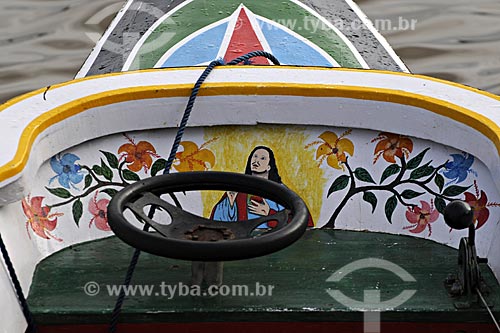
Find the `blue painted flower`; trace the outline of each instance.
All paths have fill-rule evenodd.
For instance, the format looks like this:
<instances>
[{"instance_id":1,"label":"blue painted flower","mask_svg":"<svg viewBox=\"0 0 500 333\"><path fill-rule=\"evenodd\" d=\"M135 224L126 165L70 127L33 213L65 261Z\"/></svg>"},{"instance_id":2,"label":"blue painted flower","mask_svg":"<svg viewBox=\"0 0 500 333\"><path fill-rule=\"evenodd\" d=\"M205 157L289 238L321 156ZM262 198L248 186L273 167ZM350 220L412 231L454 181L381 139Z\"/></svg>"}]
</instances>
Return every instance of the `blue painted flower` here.
<instances>
[{"instance_id":1,"label":"blue painted flower","mask_svg":"<svg viewBox=\"0 0 500 333\"><path fill-rule=\"evenodd\" d=\"M74 163L81 158L73 154L67 153L62 156L58 155L51 158L50 163L52 170L57 174L49 180L49 185L57 178L60 185L68 189L71 187L76 188L73 184L78 184L83 180L84 176L81 172L81 166Z\"/></svg>"},{"instance_id":2,"label":"blue painted flower","mask_svg":"<svg viewBox=\"0 0 500 333\"><path fill-rule=\"evenodd\" d=\"M459 183L464 181L467 177L469 173L474 173L477 177L477 174L471 167L475 160L474 156L466 153L460 154L452 154L453 161L446 163L445 166L446 171L442 174L447 178L451 180L451 182Z\"/></svg>"}]
</instances>

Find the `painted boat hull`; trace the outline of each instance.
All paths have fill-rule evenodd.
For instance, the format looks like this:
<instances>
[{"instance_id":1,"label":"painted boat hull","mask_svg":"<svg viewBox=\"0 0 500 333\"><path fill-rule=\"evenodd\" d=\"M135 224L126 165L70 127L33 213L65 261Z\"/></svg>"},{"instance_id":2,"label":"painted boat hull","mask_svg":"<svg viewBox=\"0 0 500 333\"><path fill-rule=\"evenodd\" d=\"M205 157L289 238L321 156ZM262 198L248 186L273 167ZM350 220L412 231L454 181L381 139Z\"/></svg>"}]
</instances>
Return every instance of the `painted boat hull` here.
<instances>
[{"instance_id":1,"label":"painted boat hull","mask_svg":"<svg viewBox=\"0 0 500 333\"><path fill-rule=\"evenodd\" d=\"M251 46L278 53L286 67L267 66L264 59L256 59L256 66L225 66L215 69L203 86L172 169L177 172L217 170L243 172L252 148L264 145L274 152L282 182L300 195L308 204L315 230L308 231L308 235L328 234L332 229L353 232L358 241L343 242L355 246L365 232L405 239L412 235L417 244L440 244L448 250L430 250L407 261L393 259L397 266L416 275L409 263L436 257L427 274L453 260L463 232L449 230L442 215L445 204L455 199L464 200L474 206L478 256L488 258L489 287L497 291L500 274L500 228L497 222L500 218L500 119L498 115L500 97L454 83L412 74L351 1L326 2L293 0L277 2L227 1L215 9L199 1L180 1L166 8L164 1L150 1L146 9L134 1L127 2L73 81L48 87L14 99L0 107L0 122L4 136L0 157L0 219L10 222L0 226L25 290L31 289L29 300L44 331L104 331L110 308L96 310L102 314L78 322L84 312L71 316L56 306L46 309L35 304L48 300L39 291L58 287L51 276L32 283L32 276L56 269L48 262L71 249L112 240L106 215L106 205L116 191L137 180L162 173L188 95L204 67L163 67L202 65L215 58L231 59ZM300 327L304 329L356 331L361 328L363 317L355 308L327 307L322 310L309 309L303 299L303 309L287 310L287 301L275 304L273 312L260 311L259 318L243 317L240 321L220 314L216 323L206 317L197 320L170 318L147 323L128 322L122 328L125 332L146 328L189 330L193 327L214 330ZM424 301L425 306L392 312L387 306L378 308L389 316L381 325L383 333L405 328L411 332L452 331L488 332L493 330L484 310L449 311L456 320L440 320L441 314ZM0 312L12 318L0 327L8 331L22 331L25 324L6 274L0 281L7 293ZM208 218L224 198L219 194L193 193L180 199L186 208ZM341 268L340 259L335 257L335 247L321 250L304 242L297 246L312 249L295 263L292 270L301 269L316 257L331 262L327 276ZM363 38L354 38L354 32L335 27L335 17L347 24L363 22ZM309 39L303 29L307 26L322 30ZM326 286L318 283L312 291L327 297ZM254 311L239 302L232 307L246 313ZM370 258L373 252L362 250L360 260ZM263 259L272 274L272 256ZM343 320L329 319L330 314L345 315ZM188 20L193 25L183 30L178 27ZM70 280L70 285L81 288L82 281ZM441 299L453 304L442 288ZM309 271L321 270L322 264L317 262ZM312 279L306 272L297 279ZM493 302L498 294L494 292L487 299ZM188 310L175 315L188 317ZM69 262L78 261L78 255L69 258ZM208 15L196 15L202 8ZM72 270L86 272L77 265ZM415 311L421 314L407 319ZM383 252L391 251L393 242Z\"/></svg>"}]
</instances>

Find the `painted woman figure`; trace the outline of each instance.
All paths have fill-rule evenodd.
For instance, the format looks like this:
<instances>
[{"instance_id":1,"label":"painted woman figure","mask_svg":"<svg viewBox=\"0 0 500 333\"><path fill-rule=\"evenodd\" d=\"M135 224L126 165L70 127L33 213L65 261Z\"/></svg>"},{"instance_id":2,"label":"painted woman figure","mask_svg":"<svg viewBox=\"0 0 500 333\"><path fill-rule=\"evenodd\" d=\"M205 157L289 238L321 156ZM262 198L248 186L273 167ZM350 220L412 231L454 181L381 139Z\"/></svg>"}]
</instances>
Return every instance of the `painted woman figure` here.
<instances>
[{"instance_id":1,"label":"painted woman figure","mask_svg":"<svg viewBox=\"0 0 500 333\"><path fill-rule=\"evenodd\" d=\"M237 192L226 192L212 210L211 219L226 222L241 221L259 218L259 217L273 215L285 208L272 200ZM274 154L270 148L265 146L257 146L251 152L247 160L245 174L261 177L282 184L281 178L278 171ZM313 226L311 217L307 226ZM260 227L268 227L264 225Z\"/></svg>"}]
</instances>

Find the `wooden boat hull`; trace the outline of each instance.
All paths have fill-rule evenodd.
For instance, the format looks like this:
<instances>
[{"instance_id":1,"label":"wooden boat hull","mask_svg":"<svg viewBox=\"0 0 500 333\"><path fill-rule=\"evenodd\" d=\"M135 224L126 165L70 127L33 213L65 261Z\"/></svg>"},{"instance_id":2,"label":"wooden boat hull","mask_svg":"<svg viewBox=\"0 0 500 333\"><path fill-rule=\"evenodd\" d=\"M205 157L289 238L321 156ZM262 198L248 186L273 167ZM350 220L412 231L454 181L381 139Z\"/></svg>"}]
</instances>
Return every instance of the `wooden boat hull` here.
<instances>
[{"instance_id":1,"label":"wooden boat hull","mask_svg":"<svg viewBox=\"0 0 500 333\"><path fill-rule=\"evenodd\" d=\"M208 62L216 58L229 59L255 47L278 53L285 66L266 66L266 59L256 59L253 66L222 66L214 70L201 90L173 166L173 171L221 171L244 172L253 148L264 146L273 153L282 182L307 201L313 227L299 243L271 256L226 266L226 270L239 278L230 283L269 279L283 288L283 297L252 302L222 298L178 300L174 306L164 302L153 311L154 297L134 299L121 328L125 332L141 329L210 330L304 329L353 331L362 329L366 309L352 302L347 305L329 293L329 278L356 263L370 264L376 284L401 276L419 285L404 303L380 306L383 333L404 329L411 332L494 331L484 308L457 309L441 282L456 268L457 247L465 232L451 231L442 218L445 205L454 200L466 201L473 207L478 255L490 261L481 265L488 289L487 302L497 303L500 273L500 191L500 134L500 97L458 84L412 74L351 1L224 1L175 1L169 4L154 0L141 7L137 1L129 1L92 52L74 81L51 86L14 99L0 107L3 140L0 156L0 220L0 230L19 273L23 290L30 290L29 302L42 331L105 331L114 299L106 296L103 304L81 293L86 283L99 280L104 270L110 284L122 280L107 272L117 261L124 270L131 251L112 236L107 219L107 204L116 192L131 183L164 172L169 150L192 86ZM225 197L218 193L187 193L179 199L185 208L204 217L212 216ZM187 280L190 265L147 256L156 278L163 277L173 284ZM6 274L0 284L7 292L0 312L13 319L0 326L7 331L22 331L25 324ZM363 37L355 38L355 31L338 29L334 17L347 24L363 23ZM360 287L350 286L359 301L362 291L373 290L367 278ZM79 292L91 308L74 307ZM396 281L387 293L399 292L404 283ZM249 197L241 211L248 214ZM107 255L96 262L99 253Z\"/></svg>"}]
</instances>

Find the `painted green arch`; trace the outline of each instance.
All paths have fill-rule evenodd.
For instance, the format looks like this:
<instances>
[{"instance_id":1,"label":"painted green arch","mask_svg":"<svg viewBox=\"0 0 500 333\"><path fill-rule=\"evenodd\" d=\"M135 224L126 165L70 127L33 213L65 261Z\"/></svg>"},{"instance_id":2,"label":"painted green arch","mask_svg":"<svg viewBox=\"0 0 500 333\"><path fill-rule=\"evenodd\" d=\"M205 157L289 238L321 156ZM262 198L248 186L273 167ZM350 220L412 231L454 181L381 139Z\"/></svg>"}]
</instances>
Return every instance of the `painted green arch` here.
<instances>
[{"instance_id":1,"label":"painted green arch","mask_svg":"<svg viewBox=\"0 0 500 333\"><path fill-rule=\"evenodd\" d=\"M363 68L349 47L336 32L315 16L290 0L284 1L250 0L226 0L222 1L208 0L195 0L179 10L159 25L147 39L145 44L154 45L154 41L164 34L174 34L162 45L151 50L141 48L130 66L129 70L152 68L161 57L171 48L182 40L198 30L206 26L221 20L233 14L240 4L244 5L256 14L284 25L291 30L309 40L321 48L336 60L341 67L358 68Z\"/></svg>"}]
</instances>

